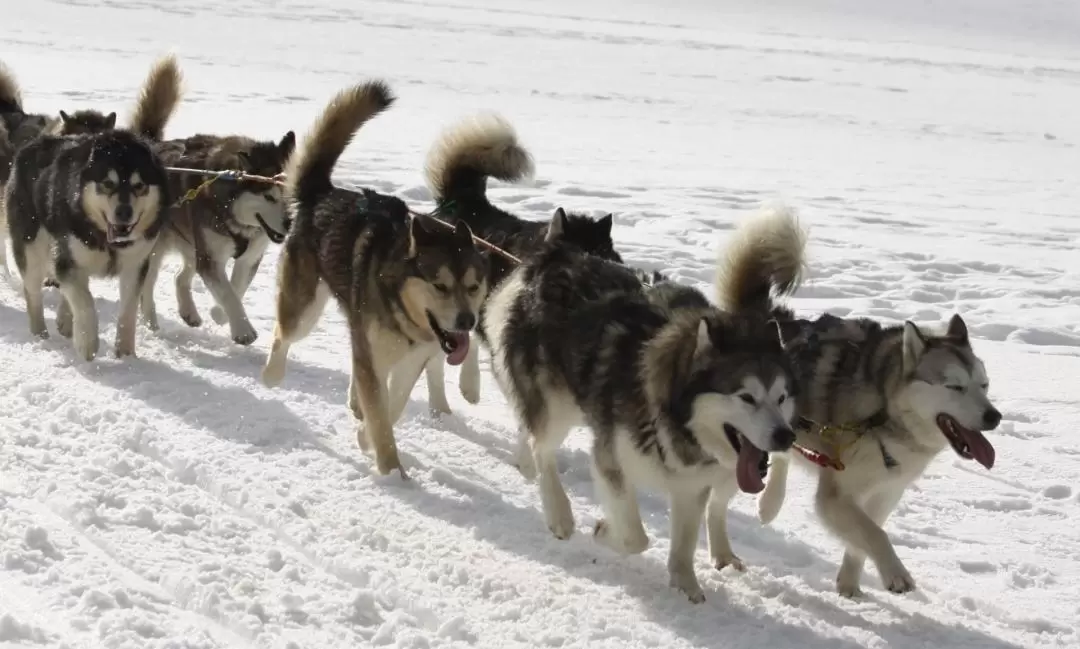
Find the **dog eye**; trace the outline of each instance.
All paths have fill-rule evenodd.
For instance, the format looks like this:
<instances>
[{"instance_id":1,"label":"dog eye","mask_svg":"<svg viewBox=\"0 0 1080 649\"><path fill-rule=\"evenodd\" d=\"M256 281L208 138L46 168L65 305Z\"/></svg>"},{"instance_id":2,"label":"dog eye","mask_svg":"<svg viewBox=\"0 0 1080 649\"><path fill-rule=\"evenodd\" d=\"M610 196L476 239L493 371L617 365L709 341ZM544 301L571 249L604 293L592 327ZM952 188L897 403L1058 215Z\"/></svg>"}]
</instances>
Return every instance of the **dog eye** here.
<instances>
[{"instance_id":1,"label":"dog eye","mask_svg":"<svg viewBox=\"0 0 1080 649\"><path fill-rule=\"evenodd\" d=\"M989 385L988 383L984 383L980 386L984 391L987 390L988 390Z\"/></svg>"},{"instance_id":2,"label":"dog eye","mask_svg":"<svg viewBox=\"0 0 1080 649\"><path fill-rule=\"evenodd\" d=\"M433 285L436 290L441 293L446 294L450 294L450 290L445 284L437 283Z\"/></svg>"},{"instance_id":3,"label":"dog eye","mask_svg":"<svg viewBox=\"0 0 1080 649\"><path fill-rule=\"evenodd\" d=\"M740 395L741 400L747 404L752 406L756 405L756 401L753 396L745 393Z\"/></svg>"},{"instance_id":4,"label":"dog eye","mask_svg":"<svg viewBox=\"0 0 1080 649\"><path fill-rule=\"evenodd\" d=\"M778 405L782 405L785 401L787 397L787 395L786 394L782 394L777 401Z\"/></svg>"},{"instance_id":5,"label":"dog eye","mask_svg":"<svg viewBox=\"0 0 1080 649\"><path fill-rule=\"evenodd\" d=\"M959 385L947 385L946 387L951 390L957 392L962 392L964 391L964 387Z\"/></svg>"},{"instance_id":6,"label":"dog eye","mask_svg":"<svg viewBox=\"0 0 1080 649\"><path fill-rule=\"evenodd\" d=\"M101 182L101 186L105 191L109 192L113 192L116 188L116 184L111 180L108 179Z\"/></svg>"},{"instance_id":7,"label":"dog eye","mask_svg":"<svg viewBox=\"0 0 1080 649\"><path fill-rule=\"evenodd\" d=\"M477 284L478 285L473 285L469 286L467 290L469 295L476 295L479 290L480 286Z\"/></svg>"},{"instance_id":8,"label":"dog eye","mask_svg":"<svg viewBox=\"0 0 1080 649\"><path fill-rule=\"evenodd\" d=\"M140 195L144 193L147 187L146 183L139 183L132 185L131 189L134 194Z\"/></svg>"}]
</instances>

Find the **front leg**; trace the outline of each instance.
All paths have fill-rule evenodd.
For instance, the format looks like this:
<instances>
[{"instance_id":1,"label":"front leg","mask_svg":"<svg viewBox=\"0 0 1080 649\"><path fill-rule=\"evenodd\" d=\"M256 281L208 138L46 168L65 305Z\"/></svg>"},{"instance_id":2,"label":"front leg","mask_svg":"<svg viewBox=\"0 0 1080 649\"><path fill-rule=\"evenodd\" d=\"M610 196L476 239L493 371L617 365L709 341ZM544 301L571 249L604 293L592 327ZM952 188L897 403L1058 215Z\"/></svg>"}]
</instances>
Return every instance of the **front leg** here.
<instances>
[{"instance_id":1,"label":"front leg","mask_svg":"<svg viewBox=\"0 0 1080 649\"><path fill-rule=\"evenodd\" d=\"M391 422L396 423L401 417L413 388L419 378L420 373L424 370L430 356L425 349L421 348L412 351L391 370L389 380L389 413Z\"/></svg>"},{"instance_id":2,"label":"front leg","mask_svg":"<svg viewBox=\"0 0 1080 649\"><path fill-rule=\"evenodd\" d=\"M707 532L710 556L716 569L720 570L727 566L731 566L738 571L745 571L745 565L734 553L731 547L726 523L729 504L737 490L737 485L734 479L728 478L714 487L708 501L707 520Z\"/></svg>"},{"instance_id":3,"label":"front leg","mask_svg":"<svg viewBox=\"0 0 1080 649\"><path fill-rule=\"evenodd\" d=\"M88 278L72 268L67 268L57 273L57 279L61 293L71 309L73 342L77 355L88 362L97 355L100 343L98 328L98 319L93 297L90 291Z\"/></svg>"},{"instance_id":4,"label":"front leg","mask_svg":"<svg viewBox=\"0 0 1080 649\"><path fill-rule=\"evenodd\" d=\"M387 401L386 386L387 382L386 367L392 367L397 359L384 359L389 362L375 363L372 346L368 338L362 316L351 310L349 318L352 358L352 387L356 392L356 399L362 412L363 422L357 429L358 443L362 449L369 445L375 453L376 465L379 473L385 475L397 468L403 480L407 478L399 458ZM386 350L381 350L380 354L386 354Z\"/></svg>"},{"instance_id":5,"label":"front leg","mask_svg":"<svg viewBox=\"0 0 1080 649\"><path fill-rule=\"evenodd\" d=\"M853 597L860 594L859 584L866 559L865 555L856 553L848 549L844 553L840 569L837 576L837 587L840 594L847 597ZM894 492L883 492L875 495L868 500L864 509L867 515L879 526L883 526L898 502L904 491Z\"/></svg>"},{"instance_id":6,"label":"front leg","mask_svg":"<svg viewBox=\"0 0 1080 649\"><path fill-rule=\"evenodd\" d=\"M204 256L197 260L197 270L199 275L217 303L223 307L227 316L233 341L242 345L249 345L257 339L257 333L249 321L242 305L227 278L223 262Z\"/></svg>"},{"instance_id":7,"label":"front leg","mask_svg":"<svg viewBox=\"0 0 1080 649\"><path fill-rule=\"evenodd\" d=\"M480 398L481 382L479 363L480 344L478 340L471 340L468 352L459 374L459 391L469 404L477 404Z\"/></svg>"},{"instance_id":8,"label":"front leg","mask_svg":"<svg viewBox=\"0 0 1080 649\"><path fill-rule=\"evenodd\" d=\"M237 297L241 302L256 274L261 263L261 256L251 261L244 256L234 260L230 280L230 284ZM229 322L228 314L220 305L216 304L210 310L211 317L217 324L223 325Z\"/></svg>"},{"instance_id":9,"label":"front leg","mask_svg":"<svg viewBox=\"0 0 1080 649\"><path fill-rule=\"evenodd\" d=\"M671 497L671 543L668 564L670 579L670 585L684 592L693 603L701 603L705 601L705 596L696 577L694 570L694 553L697 545L701 523L709 496L710 490L706 489L700 492L672 492Z\"/></svg>"},{"instance_id":10,"label":"front leg","mask_svg":"<svg viewBox=\"0 0 1080 649\"><path fill-rule=\"evenodd\" d=\"M426 364L424 370L427 386L429 407L432 411L447 414L451 412L445 390L445 357L437 348L431 355L426 358Z\"/></svg>"},{"instance_id":11,"label":"front leg","mask_svg":"<svg viewBox=\"0 0 1080 649\"><path fill-rule=\"evenodd\" d=\"M120 300L115 343L115 353L117 357L131 356L135 355L135 334L139 305L145 284L151 261L149 257L135 269L125 269L119 276L119 294Z\"/></svg>"},{"instance_id":12,"label":"front leg","mask_svg":"<svg viewBox=\"0 0 1080 649\"><path fill-rule=\"evenodd\" d=\"M146 277L143 282L139 302L142 318L147 327L152 331L159 331L159 326L154 291L163 261L166 253L163 245L159 244L156 250L152 252L148 260Z\"/></svg>"}]
</instances>

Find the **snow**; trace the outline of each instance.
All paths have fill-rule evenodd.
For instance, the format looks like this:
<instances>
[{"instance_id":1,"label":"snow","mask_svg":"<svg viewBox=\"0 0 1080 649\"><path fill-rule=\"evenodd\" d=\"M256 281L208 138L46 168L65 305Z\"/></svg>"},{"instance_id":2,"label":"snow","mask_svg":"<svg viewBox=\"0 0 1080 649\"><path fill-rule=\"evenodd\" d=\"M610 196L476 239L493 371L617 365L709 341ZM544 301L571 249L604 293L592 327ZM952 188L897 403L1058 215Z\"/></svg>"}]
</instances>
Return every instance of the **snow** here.
<instances>
[{"instance_id":1,"label":"snow","mask_svg":"<svg viewBox=\"0 0 1080 649\"><path fill-rule=\"evenodd\" d=\"M753 498L736 497L729 530L747 573L709 569L702 539L697 569L708 600L697 607L666 585L667 506L655 493L640 500L653 545L641 556L621 559L593 543L588 532L599 513L590 485L585 430L574 433L559 457L580 532L567 542L556 541L543 525L537 490L511 466L515 424L484 363L483 401L471 407L456 392L457 371L447 371L453 416L430 415L422 380L396 432L412 481L380 476L356 447L346 402L347 340L341 316L331 308L316 333L293 348L286 382L272 390L257 382L273 326L273 251L244 302L260 337L249 349L233 345L221 325L188 328L178 319L168 270L158 285L162 332L139 331L137 360L109 357L117 307L115 285L96 282L106 356L89 364L77 361L67 339L31 340L17 280L0 283L0 647L600 647L951 648L1074 647L1080 643L1080 450L1075 377L1080 375L1080 227L1076 223L1080 88L1080 15L1073 0L894 2L888 0L591 2L462 0L259 2L50 0L7 7L0 58L17 73L32 111L94 107L126 113L153 57L171 49L179 55L189 89L168 133L235 132L276 139L291 128L302 135L334 91L370 76L386 77L402 100L363 130L337 170L339 181L397 193L422 210L431 206L421 175L423 156L441 128L467 113L494 109L510 119L537 160L536 182L491 189L497 203L536 219L558 206L615 214L615 240L628 261L706 288L716 251L733 225L763 201L781 199L798 207L811 232L812 279L793 303L800 310L936 322L960 311L969 324L1005 420L993 438L1000 460L989 472L943 453L886 525L920 590L904 597L888 594L868 569L861 600L840 599L832 585L842 549L811 514L809 476L795 471L780 518L765 528L757 522ZM211 296L196 282L198 305L208 315Z\"/></svg>"}]
</instances>

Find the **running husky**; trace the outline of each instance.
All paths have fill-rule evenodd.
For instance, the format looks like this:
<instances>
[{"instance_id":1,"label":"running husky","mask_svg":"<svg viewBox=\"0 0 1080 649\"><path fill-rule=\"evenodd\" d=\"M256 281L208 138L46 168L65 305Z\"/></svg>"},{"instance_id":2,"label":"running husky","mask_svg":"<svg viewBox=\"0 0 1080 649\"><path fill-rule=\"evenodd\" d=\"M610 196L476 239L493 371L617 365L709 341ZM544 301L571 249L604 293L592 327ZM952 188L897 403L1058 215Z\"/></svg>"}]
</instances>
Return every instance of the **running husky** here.
<instances>
[{"instance_id":1,"label":"running husky","mask_svg":"<svg viewBox=\"0 0 1080 649\"><path fill-rule=\"evenodd\" d=\"M548 226L547 222L526 220L494 206L485 194L489 176L505 182L516 182L534 174L532 155L520 144L512 126L499 115L489 113L472 116L451 126L442 133L429 152L425 169L427 184L434 195L439 215L451 222L464 221L480 237L521 259L527 258L540 248L546 237ZM576 246L586 253L622 263L611 236L613 221L611 214L595 219L558 208L552 218L560 220L562 242ZM450 409L445 395L443 359L436 353L425 367L430 406L437 411L449 413ZM461 369L459 390L468 403L478 403L480 396L479 348L472 347ZM513 264L495 254L491 259L489 285L496 286L511 272Z\"/></svg>"},{"instance_id":2,"label":"running husky","mask_svg":"<svg viewBox=\"0 0 1080 649\"><path fill-rule=\"evenodd\" d=\"M517 269L493 291L482 312L481 336L491 351L493 372L520 422L519 466L527 477L538 476L546 523L557 538L566 539L574 532L574 517L556 469L556 453L572 427L586 423L593 430L592 474L605 517L594 528L596 540L621 553L641 553L649 545L635 496L635 488L648 487L667 492L671 501L670 583L697 603L705 600L692 566L699 528L706 509L710 554L715 567L743 567L731 548L726 529L727 504L738 490L754 494L764 488L762 472L765 454L792 447L795 383L775 327L762 326L759 314L723 313L690 287L667 293L641 286L641 273L559 244L557 224L544 251ZM768 220L767 236L756 241L754 253L776 265L761 267L762 277L754 279L783 295L794 291L800 280L804 238L788 221ZM745 304L733 304L736 311L768 310L772 298L747 291Z\"/></svg>"},{"instance_id":3,"label":"running husky","mask_svg":"<svg viewBox=\"0 0 1080 649\"><path fill-rule=\"evenodd\" d=\"M229 324L232 341L247 346L256 340L257 333L247 316L242 299L258 269L269 243L281 244L289 227L281 187L263 182L222 180L211 183L191 200L169 208L171 228L164 233L154 254L141 300L143 319L153 331L159 327L153 292L161 264L169 251L179 252L184 264L175 277L176 295L180 317L188 326L197 327L203 323L191 292L193 276L198 273L216 302L210 313L216 323ZM295 134L290 130L278 142L257 140L241 136L196 135L183 139L167 141L157 148L166 165L207 170L238 170L271 178L281 173L295 146ZM177 197L197 189L208 179L192 175L174 175L170 181L171 192ZM229 258L234 259L231 278L225 274Z\"/></svg>"},{"instance_id":4,"label":"running husky","mask_svg":"<svg viewBox=\"0 0 1080 649\"><path fill-rule=\"evenodd\" d=\"M61 136L41 135L17 152L12 175L5 191L8 227L23 285L31 334L47 338L42 299L42 280L51 275L57 280L62 296L56 315L58 331L66 337L73 336L77 355L89 361L99 350L97 313L89 285L90 277L119 277L120 303L115 352L117 356L134 355L138 298L158 234L165 225L164 210L170 199L164 168L152 148L152 142L160 140L166 124L180 98L181 75L172 56L158 60L138 100L130 128L91 135Z\"/></svg>"},{"instance_id":5,"label":"running husky","mask_svg":"<svg viewBox=\"0 0 1080 649\"><path fill-rule=\"evenodd\" d=\"M789 319L780 326L802 387L798 401L800 424L797 430L798 443L842 463L843 469L824 468L795 453L795 458L817 473L816 511L827 528L847 545L836 581L839 594L850 597L860 594L859 583L866 557L876 565L886 589L897 594L912 591L916 585L882 527L906 490L940 452L950 445L960 458L974 460L990 470L995 460L995 449L980 431L994 430L1002 418L987 396L989 382L984 364L973 351L963 319L955 314L942 334L910 322L888 327L868 319L847 319L825 314L814 321ZM767 487L759 500L759 516L766 524L776 517L784 500L788 462L776 456Z\"/></svg>"},{"instance_id":6,"label":"running husky","mask_svg":"<svg viewBox=\"0 0 1080 649\"><path fill-rule=\"evenodd\" d=\"M407 205L399 199L369 190L352 191L333 186L330 174L358 128L395 102L385 83L373 81L342 90L329 104L298 151L289 160L285 193L293 221L280 255L274 339L261 378L266 385L275 386L283 380L289 347L313 331L331 294L347 318L351 345L352 369L348 403L356 417L364 421L356 436L362 450L373 448L378 471L385 474L396 468L405 479L392 428L406 402L408 390L414 384L433 350L442 349L450 362L460 363L468 352L480 305L487 294L487 259L475 247L469 226L461 222L451 231L421 217L411 218Z\"/></svg>"}]
</instances>

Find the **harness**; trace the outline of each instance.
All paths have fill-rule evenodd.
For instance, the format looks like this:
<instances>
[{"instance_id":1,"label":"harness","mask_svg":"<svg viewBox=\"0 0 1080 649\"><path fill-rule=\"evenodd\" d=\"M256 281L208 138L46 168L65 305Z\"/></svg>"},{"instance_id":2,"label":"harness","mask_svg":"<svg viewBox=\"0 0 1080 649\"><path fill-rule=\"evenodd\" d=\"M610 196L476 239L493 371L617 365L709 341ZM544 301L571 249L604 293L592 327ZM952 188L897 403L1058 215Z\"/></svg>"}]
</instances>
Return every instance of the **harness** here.
<instances>
[{"instance_id":1,"label":"harness","mask_svg":"<svg viewBox=\"0 0 1080 649\"><path fill-rule=\"evenodd\" d=\"M805 417L799 417L797 426L800 430L814 434L823 439L831 448L831 457L816 453L808 453L804 451L803 455L813 462L823 467L843 470L844 466L840 458L847 450L853 446L871 429L883 426L889 422L889 415L884 409L863 421L845 424L822 424ZM898 467L899 463L887 450L881 440L877 440L884 465L888 470ZM839 444L836 439L845 433L851 434L850 438Z\"/></svg>"}]
</instances>

